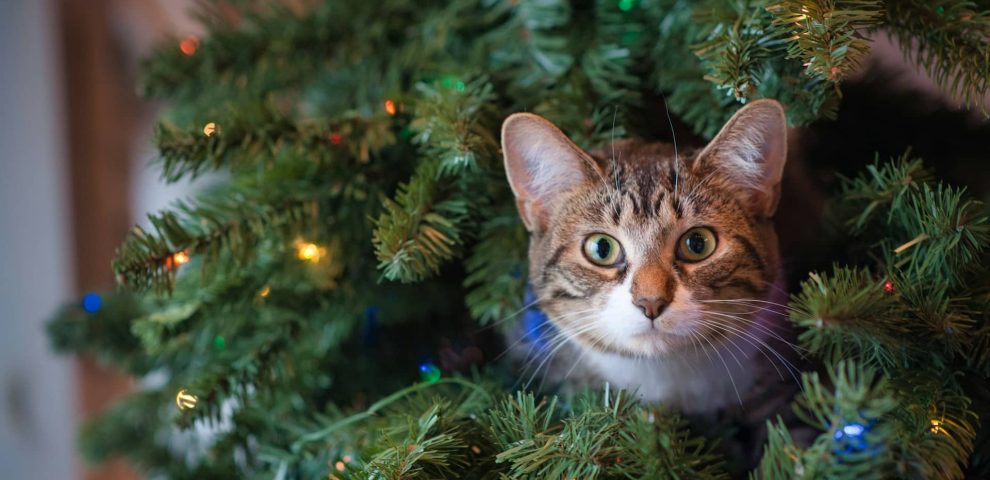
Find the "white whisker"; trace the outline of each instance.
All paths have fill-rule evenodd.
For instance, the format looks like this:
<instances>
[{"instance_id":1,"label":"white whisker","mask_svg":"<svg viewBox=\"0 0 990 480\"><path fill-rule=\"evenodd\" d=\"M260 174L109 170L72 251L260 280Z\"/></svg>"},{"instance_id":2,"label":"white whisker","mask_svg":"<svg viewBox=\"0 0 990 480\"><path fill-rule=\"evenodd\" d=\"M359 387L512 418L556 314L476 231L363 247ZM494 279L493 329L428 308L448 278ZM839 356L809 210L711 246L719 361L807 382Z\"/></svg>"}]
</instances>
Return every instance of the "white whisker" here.
<instances>
[{"instance_id":1,"label":"white whisker","mask_svg":"<svg viewBox=\"0 0 990 480\"><path fill-rule=\"evenodd\" d=\"M558 344L558 342L563 343L570 337L581 334L594 328L594 323L592 323L571 331L559 330L552 336L545 340L545 348L541 348L542 351L546 348L552 348ZM534 344L530 349L530 353L527 354L525 364L527 365L536 359L534 356L533 360L529 360L536 345ZM590 314L587 318L591 318ZM547 322L547 326L551 323ZM538 355L541 352L537 351Z\"/></svg>"},{"instance_id":2,"label":"white whisker","mask_svg":"<svg viewBox=\"0 0 990 480\"><path fill-rule=\"evenodd\" d=\"M533 371L524 387L528 389L534 379L539 372L556 354L562 348L572 339L598 326L593 323L569 332L565 332L558 337L557 343L538 366ZM525 376L525 369L522 375Z\"/></svg>"},{"instance_id":3,"label":"white whisker","mask_svg":"<svg viewBox=\"0 0 990 480\"><path fill-rule=\"evenodd\" d=\"M785 339L768 327L752 319L738 316L729 313L709 310L706 310L702 313L715 315L741 322L758 329L764 333L785 344L797 352L804 350L802 347Z\"/></svg>"},{"instance_id":4,"label":"white whisker","mask_svg":"<svg viewBox=\"0 0 990 480\"><path fill-rule=\"evenodd\" d=\"M561 338L569 334L568 332L558 330L548 338L543 339L543 342L532 342L523 360L525 366L537 358L541 351L553 345ZM554 330L557 327L549 320L531 330L531 332L546 327ZM514 346L519 343L528 339L528 334L523 336L506 349L504 353L509 351ZM572 312L566 316L570 315L572 316L581 313L587 313L594 309L580 312Z\"/></svg>"},{"instance_id":5,"label":"white whisker","mask_svg":"<svg viewBox=\"0 0 990 480\"><path fill-rule=\"evenodd\" d=\"M613 167L613 176L615 185L614 188L617 193L621 191L621 187L618 172L619 172L618 165L618 160L615 149L615 125L617 114L618 106L615 106L613 115L612 128L610 133L611 137L610 142L612 163Z\"/></svg>"},{"instance_id":6,"label":"white whisker","mask_svg":"<svg viewBox=\"0 0 990 480\"><path fill-rule=\"evenodd\" d=\"M734 392L740 405L744 404L743 403L739 391L735 383L732 373L724 359L719 351L715 346L708 338L701 334L701 339L708 343L723 365L728 376Z\"/></svg>"},{"instance_id":7,"label":"white whisker","mask_svg":"<svg viewBox=\"0 0 990 480\"><path fill-rule=\"evenodd\" d=\"M666 116L671 130L672 140L675 156L674 183L674 198L677 197L680 164L676 136L664 93L660 92L664 104Z\"/></svg>"},{"instance_id":8,"label":"white whisker","mask_svg":"<svg viewBox=\"0 0 990 480\"><path fill-rule=\"evenodd\" d=\"M514 347L520 343L527 340L531 334L542 328L555 327L548 317L546 321L525 332L514 342L503 350L495 359L496 360L500 358L510 351ZM569 312L566 314L556 317L557 319L561 319L580 314L592 312L598 309L593 308L574 312ZM535 342L534 345L530 347L530 353L535 346Z\"/></svg>"},{"instance_id":9,"label":"white whisker","mask_svg":"<svg viewBox=\"0 0 990 480\"><path fill-rule=\"evenodd\" d=\"M726 323L722 323L713 318L706 318L702 321L707 321L711 325L717 326L733 332L745 338L747 337L761 344L764 348L775 356L788 371L791 376L800 383L796 375L801 371L797 367L768 343L764 340L738 327L730 325ZM773 364L773 362L768 356L768 360ZM709 314L714 312L705 312ZM793 349L792 345L788 345Z\"/></svg>"},{"instance_id":10,"label":"white whisker","mask_svg":"<svg viewBox=\"0 0 990 480\"><path fill-rule=\"evenodd\" d=\"M701 303L714 303L737 304L748 306L749 303L765 304L779 307L788 311L793 309L787 305L766 300L752 299L711 299L707 300L700 300ZM774 311L766 306L765 310Z\"/></svg>"},{"instance_id":11,"label":"white whisker","mask_svg":"<svg viewBox=\"0 0 990 480\"><path fill-rule=\"evenodd\" d=\"M702 319L703 325L719 328L719 327L734 333L739 336L742 340L746 341L760 352L777 372L779 376L783 379L783 375L774 361L767 353L767 350L774 355L781 363L792 377L797 381L797 377L794 373L798 370L793 364L762 339L750 333L727 324L719 323L713 319ZM726 341L732 342L728 335L722 335Z\"/></svg>"},{"instance_id":12,"label":"white whisker","mask_svg":"<svg viewBox=\"0 0 990 480\"><path fill-rule=\"evenodd\" d=\"M523 313L528 309L549 298L549 294L547 297L537 298L531 302L524 305L522 307L510 314L505 317L479 329L478 332L488 329L492 328L505 322Z\"/></svg>"}]
</instances>

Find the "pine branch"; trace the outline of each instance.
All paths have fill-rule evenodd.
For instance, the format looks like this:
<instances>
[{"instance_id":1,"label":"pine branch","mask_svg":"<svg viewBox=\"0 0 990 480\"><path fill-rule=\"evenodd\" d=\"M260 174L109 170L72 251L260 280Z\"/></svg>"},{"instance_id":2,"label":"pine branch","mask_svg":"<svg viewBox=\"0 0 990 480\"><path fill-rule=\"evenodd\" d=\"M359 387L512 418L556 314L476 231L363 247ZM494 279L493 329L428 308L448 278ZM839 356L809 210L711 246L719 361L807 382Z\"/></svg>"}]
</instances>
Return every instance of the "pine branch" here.
<instances>
[{"instance_id":1,"label":"pine branch","mask_svg":"<svg viewBox=\"0 0 990 480\"><path fill-rule=\"evenodd\" d=\"M930 171L925 170L920 160L908 160L910 152L906 152L902 157L883 166L876 164L867 167L867 172L855 178L843 180L843 194L845 215L849 217L845 222L854 234L863 235L868 224L882 229L874 234L894 239L884 243L880 257L885 259L889 269L901 270L909 281L916 282L933 279L956 286L983 256L990 245L990 226L986 209L980 202L969 199L964 190L932 183ZM874 217L878 216L883 218L882 228Z\"/></svg>"},{"instance_id":2,"label":"pine branch","mask_svg":"<svg viewBox=\"0 0 990 480\"><path fill-rule=\"evenodd\" d=\"M796 412L803 421L827 432L830 437L850 423L868 424L893 411L896 407L896 403L886 391L889 387L886 380L874 370L851 361L840 360L829 367L828 375L832 387L826 387L815 372L802 376L803 389L796 401L797 407ZM879 439L886 435L880 431L872 431Z\"/></svg>"},{"instance_id":3,"label":"pine branch","mask_svg":"<svg viewBox=\"0 0 990 480\"><path fill-rule=\"evenodd\" d=\"M958 290L956 286L939 281L918 281L916 277L900 273L893 274L891 280L897 287L897 293L901 301L908 305L910 309L909 325L917 337L930 341L928 350L932 361L941 362L945 359L959 359L973 358L974 348L980 341L979 328L979 320L982 310L979 305L974 305L968 292ZM942 348L931 348L936 345Z\"/></svg>"},{"instance_id":4,"label":"pine branch","mask_svg":"<svg viewBox=\"0 0 990 480\"><path fill-rule=\"evenodd\" d=\"M473 224L479 206L487 201L483 187L489 180L487 173L495 167L498 144L493 134L495 119L489 103L495 99L492 88L485 79L478 79L443 93L424 84L419 87L424 97L412 127L418 131L416 138L426 157L408 182L400 186L394 200L384 200L384 211L377 219L373 239L380 268L387 279L407 282L418 281L438 272L441 265L457 256L465 241L467 227Z\"/></svg>"},{"instance_id":5,"label":"pine branch","mask_svg":"<svg viewBox=\"0 0 990 480\"><path fill-rule=\"evenodd\" d=\"M577 60L578 66L590 85L590 89L599 99L596 109L613 108L618 104L628 108L637 105L641 100L640 92L641 88L639 77L634 74L635 63L640 62L648 46L644 43L644 31L647 27L635 12L623 11L618 1L596 0L593 11L594 15L589 30L594 33L589 39L590 45Z\"/></svg>"},{"instance_id":6,"label":"pine branch","mask_svg":"<svg viewBox=\"0 0 990 480\"><path fill-rule=\"evenodd\" d=\"M575 59L573 65L543 96L543 100L531 107L533 111L552 120L576 142L586 148L593 148L626 136L626 126L633 121L629 116L631 111L641 106L643 83L636 74L638 69L648 62L649 45L644 37L649 24L636 10L635 1L624 7L613 1L597 0L592 9L575 13L568 27L570 49Z\"/></svg>"},{"instance_id":7,"label":"pine branch","mask_svg":"<svg viewBox=\"0 0 990 480\"><path fill-rule=\"evenodd\" d=\"M329 15L330 5L326 4L307 15L297 15L287 6L272 6L264 13L245 8L234 12L220 8L212 11L203 6L198 13L201 21L212 26L209 38L195 39L195 49L181 51L178 40L163 43L142 66L141 90L144 95L160 98L187 99L203 92L197 88L205 84L210 87L232 89L238 80L250 73L256 78L264 78L264 82L252 81L252 85L264 85L254 91L259 93L292 83L310 74L319 62L299 60L300 56L315 57L323 54L321 46L328 44L342 33L340 29L328 28L327 21L336 17ZM270 42L272 37L279 38L280 42Z\"/></svg>"},{"instance_id":8,"label":"pine branch","mask_svg":"<svg viewBox=\"0 0 990 480\"><path fill-rule=\"evenodd\" d=\"M833 82L838 82L859 69L861 62L869 50L869 42L861 32L878 27L883 19L882 3L878 0L816 0L811 2L799 0L789 0L771 4L767 8L774 16L773 24L789 32L792 36L788 38L788 58L800 59L808 74Z\"/></svg>"},{"instance_id":9,"label":"pine branch","mask_svg":"<svg viewBox=\"0 0 990 480\"><path fill-rule=\"evenodd\" d=\"M740 1L732 3L731 9L732 13L722 12L718 15L702 17L700 21L712 24L712 29L701 42L693 47L696 55L701 59L706 71L705 79L713 83L721 90L744 102L753 97L759 84L759 76L765 65L775 54L783 48L783 39L772 23L773 19L759 2Z\"/></svg>"},{"instance_id":10,"label":"pine branch","mask_svg":"<svg viewBox=\"0 0 990 480\"><path fill-rule=\"evenodd\" d=\"M176 450L176 443L188 446L197 441L189 436L182 436L171 423L175 409L173 393L151 388L146 388L127 397L87 422L80 431L80 442L84 459L94 464L123 456L131 466L149 474L170 478L201 478L232 479L243 478L251 466L246 462L237 460L232 456L210 458L208 462L185 450ZM244 442L237 447L243 449L248 443ZM201 424L200 428L207 428L207 424ZM198 447L209 447L199 443Z\"/></svg>"},{"instance_id":11,"label":"pine branch","mask_svg":"<svg viewBox=\"0 0 990 480\"><path fill-rule=\"evenodd\" d=\"M646 12L647 16L659 25L659 32L650 57L654 65L652 76L658 91L665 92L664 107L692 126L695 131L707 138L713 137L731 114L735 98L720 92L712 82L697 82L707 73L702 63L691 47L708 33L708 26L698 21L695 13L696 3L690 0L668 0L653 4L653 9Z\"/></svg>"},{"instance_id":12,"label":"pine branch","mask_svg":"<svg viewBox=\"0 0 990 480\"><path fill-rule=\"evenodd\" d=\"M972 401L966 396L960 383L961 377L958 373L941 375L932 371L916 370L904 370L896 373L892 380L897 392L898 401L902 407L894 410L891 415L898 431L889 440L892 457L893 471L904 472L903 475L919 478L945 478L960 479L966 477L965 468L973 452L976 433L977 414L970 408Z\"/></svg>"},{"instance_id":13,"label":"pine branch","mask_svg":"<svg viewBox=\"0 0 990 480\"><path fill-rule=\"evenodd\" d=\"M982 287L980 292L974 295L977 315L973 316L976 318L976 326L972 334L971 349L965 356L967 365L987 377L990 377L990 294L987 293L987 287Z\"/></svg>"},{"instance_id":14,"label":"pine branch","mask_svg":"<svg viewBox=\"0 0 990 480\"><path fill-rule=\"evenodd\" d=\"M512 79L513 85L524 91L534 91L551 84L568 70L574 61L573 55L568 52L568 38L559 30L569 22L571 14L569 2L562 0L521 0L517 1L503 0L493 4L491 15L505 19L504 23L494 28L483 37L482 41L496 46L492 53L489 68L495 72L501 72L501 76Z\"/></svg>"},{"instance_id":15,"label":"pine branch","mask_svg":"<svg viewBox=\"0 0 990 480\"><path fill-rule=\"evenodd\" d=\"M514 447L522 439L529 439L550 432L558 413L557 408L558 399L554 397L549 400L542 399L538 402L533 394L517 391L514 396L506 396L491 409L485 413L484 421L489 427L499 448L504 451Z\"/></svg>"},{"instance_id":16,"label":"pine branch","mask_svg":"<svg viewBox=\"0 0 990 480\"><path fill-rule=\"evenodd\" d=\"M930 171L925 169L920 159L911 159L909 150L900 157L881 164L878 158L874 163L865 167L866 172L852 178L842 178L842 203L848 206L848 215L854 215L844 223L854 235L862 233L867 225L874 220L876 215L880 215L889 223L893 212L904 208L908 193L931 181L932 175Z\"/></svg>"},{"instance_id":17,"label":"pine branch","mask_svg":"<svg viewBox=\"0 0 990 480\"><path fill-rule=\"evenodd\" d=\"M759 97L777 99L787 108L788 123L795 125L807 125L821 118L831 119L836 117L838 111L840 98L839 91L833 82L816 77L807 75L803 66L796 62L788 62L781 65L773 65L762 70L758 84Z\"/></svg>"},{"instance_id":18,"label":"pine branch","mask_svg":"<svg viewBox=\"0 0 990 480\"><path fill-rule=\"evenodd\" d=\"M769 424L769 440L756 477L767 479L793 477L843 479L878 478L963 478L962 466L973 449L974 430L970 423L975 417L968 407L969 401L950 377L940 379L929 372L911 372L903 370L892 379L852 362L841 361L829 368L829 386L815 373L802 375L803 390L797 399L795 412L806 422L823 432L808 447L798 447L780 421Z\"/></svg>"},{"instance_id":19,"label":"pine branch","mask_svg":"<svg viewBox=\"0 0 990 480\"><path fill-rule=\"evenodd\" d=\"M642 478L673 479L680 478L727 479L716 456L711 454L704 441L689 434L684 421L672 413L643 408L630 398L627 392L610 392L607 386L604 392L584 393L573 400L573 408L556 423L551 421L558 406L556 400L537 402L533 396L520 393L505 399L485 416L503 450L496 457L499 463L508 463L507 477L515 478Z\"/></svg>"},{"instance_id":20,"label":"pine branch","mask_svg":"<svg viewBox=\"0 0 990 480\"><path fill-rule=\"evenodd\" d=\"M210 105L201 101L207 97L216 103L224 103L230 92L244 92L257 99L272 91L297 88L333 69L346 68L352 59L377 57L402 45L406 39L398 36L380 35L373 32L397 30L434 9L418 7L405 1L389 0L372 4L357 2L313 2L299 9L299 3L254 5L233 8L220 6L212 10L205 8L199 12L200 21L210 27L210 37L197 40L197 46L191 55L180 50L178 41L166 42L142 64L141 90L144 95L156 98L167 98L200 105Z\"/></svg>"},{"instance_id":21,"label":"pine branch","mask_svg":"<svg viewBox=\"0 0 990 480\"><path fill-rule=\"evenodd\" d=\"M811 478L855 479L890 471L892 453L886 442L897 434L896 424L888 417L899 405L891 394L887 381L878 378L875 371L860 366L853 362L840 361L828 370L833 389L826 388L817 374L804 374L802 380L804 389L797 399L796 413L806 422L824 431L800 457L800 464L805 475Z\"/></svg>"},{"instance_id":22,"label":"pine branch","mask_svg":"<svg viewBox=\"0 0 990 480\"><path fill-rule=\"evenodd\" d=\"M463 284L469 289L465 301L473 317L483 325L511 319L522 306L521 301L526 280L526 248L528 240L514 208L508 207L484 223L478 236L480 240L475 246L471 256L464 262L468 273Z\"/></svg>"},{"instance_id":23,"label":"pine branch","mask_svg":"<svg viewBox=\"0 0 990 480\"><path fill-rule=\"evenodd\" d=\"M373 456L365 467L364 476L369 479L410 480L425 480L437 478L457 478L460 472L470 465L471 450L459 423L447 418L447 412L452 406L445 402L437 402L417 419L409 421L405 426L393 428L384 435L385 439L380 441L389 446Z\"/></svg>"},{"instance_id":24,"label":"pine branch","mask_svg":"<svg viewBox=\"0 0 990 480\"><path fill-rule=\"evenodd\" d=\"M793 302L792 319L809 329L801 335L802 344L825 357L826 363L840 366L831 376L836 390L834 398L825 393L817 379L805 385L802 414L809 423L833 429L825 433L847 442L839 446L822 434L795 467L832 478L855 478L873 472L912 478L964 478L964 466L973 451L975 434L969 400L957 379L963 364L972 364L974 347L984 341L978 326L985 299L970 292L985 290L983 277L976 278L985 257L987 216L981 205L968 199L964 191L933 182L919 160L908 161L908 154L884 166L869 166L866 173L843 182L846 223L856 235L875 239L871 247L888 272L883 291L865 270L837 269L829 279L813 274ZM856 419L853 430L835 430L836 426L851 423L828 418L839 410L862 415L864 393L868 391L882 392L894 404L887 415L870 415ZM842 360L850 359L869 369L881 367L885 376L874 387L864 388L868 382L849 380L861 372L850 366L843 374ZM870 440L854 434L856 442L848 443L850 432L870 432ZM785 462L778 451L765 457L765 461ZM842 323L841 332L827 332L829 324ZM897 247L897 237L913 238ZM853 403L837 409L836 401Z\"/></svg>"},{"instance_id":25,"label":"pine branch","mask_svg":"<svg viewBox=\"0 0 990 480\"><path fill-rule=\"evenodd\" d=\"M521 439L497 456L498 461L510 463L509 475L519 478L582 478L593 479L606 476L608 471L624 453L618 443L625 420L631 416L635 404L620 392L613 396L606 390L600 402L587 397L579 398L573 414L565 418L559 431L553 433L546 431L537 432L536 436Z\"/></svg>"},{"instance_id":26,"label":"pine branch","mask_svg":"<svg viewBox=\"0 0 990 480\"><path fill-rule=\"evenodd\" d=\"M802 451L795 443L782 419L778 417L775 421L767 420L767 442L763 451L763 455L758 466L749 476L749 480L767 480L781 478L788 478L793 476L804 477L805 468L801 458Z\"/></svg>"},{"instance_id":27,"label":"pine branch","mask_svg":"<svg viewBox=\"0 0 990 480\"><path fill-rule=\"evenodd\" d=\"M646 408L630 420L622 433L622 451L629 452L616 459L615 473L630 478L649 478L674 480L684 478L690 478L702 480L715 480L728 479L729 475L723 469L723 461L718 454L714 453L714 445L705 438L691 435L687 421L666 411Z\"/></svg>"},{"instance_id":28,"label":"pine branch","mask_svg":"<svg viewBox=\"0 0 990 480\"><path fill-rule=\"evenodd\" d=\"M422 83L418 85L419 93L424 97L418 104L416 117L410 126L417 132L414 141L422 146L422 152L425 157L438 159L440 163L438 175L449 177L465 174L476 174L483 170L491 171L496 168L499 142L492 133L496 130L497 120L493 107L496 97L492 87L484 77L467 82L447 77L450 88L441 90Z\"/></svg>"},{"instance_id":29,"label":"pine branch","mask_svg":"<svg viewBox=\"0 0 990 480\"><path fill-rule=\"evenodd\" d=\"M903 313L895 298L884 291L883 282L876 281L868 270L844 268L835 266L830 276L813 273L801 286L801 292L792 299L790 320L804 329L799 338L802 346L828 363L835 364L844 359L849 359L868 367L880 366L886 369L893 369L905 365L913 347L904 337L908 331L903 321Z\"/></svg>"},{"instance_id":30,"label":"pine branch","mask_svg":"<svg viewBox=\"0 0 990 480\"><path fill-rule=\"evenodd\" d=\"M256 103L240 103L233 107L223 108L212 114L200 114L200 118L208 119L200 126L186 130L167 122L159 122L155 128L155 142L159 150L163 178L170 183L185 178L194 178L205 172L227 167L237 170L247 170L270 167L276 162L286 159L304 158L327 164L333 161L342 162L354 159L356 163L367 163L370 159L370 152L377 152L394 143L396 139L390 130L392 120L384 111L367 118L350 114L334 121L315 119L295 121L270 102ZM210 128L210 133L206 135L204 128Z\"/></svg>"},{"instance_id":31,"label":"pine branch","mask_svg":"<svg viewBox=\"0 0 990 480\"><path fill-rule=\"evenodd\" d=\"M838 92L834 83L808 74L802 63L782 55L788 47L786 28L774 23L774 18L765 8L767 2L739 0L726 5L718 2L689 2L669 0L654 13L660 26L659 37L652 57L656 63L655 72L659 88L668 93L665 100L671 111L690 124L703 136L712 137L742 102L757 98L775 98L785 105L789 121L796 125L807 124L821 117L833 117L838 107ZM698 76L703 76L710 82L697 82ZM692 52L696 55L684 56L684 52Z\"/></svg>"},{"instance_id":32,"label":"pine branch","mask_svg":"<svg viewBox=\"0 0 990 480\"><path fill-rule=\"evenodd\" d=\"M400 186L394 200L386 199L383 205L384 211L375 222L373 241L383 278L405 282L415 282L437 273L442 264L456 257L464 243L465 230L471 218L469 201L457 195L440 174L441 163L435 159L430 159L421 164L409 182Z\"/></svg>"},{"instance_id":33,"label":"pine branch","mask_svg":"<svg viewBox=\"0 0 990 480\"><path fill-rule=\"evenodd\" d=\"M100 294L101 304L98 310L92 313L85 311L79 302L66 305L47 323L46 328L53 349L57 352L91 355L100 360L135 375L144 375L151 370L153 363L145 356L138 343L134 342L131 332L131 321L145 314L147 308L132 292L104 292Z\"/></svg>"},{"instance_id":34,"label":"pine branch","mask_svg":"<svg viewBox=\"0 0 990 480\"><path fill-rule=\"evenodd\" d=\"M229 254L232 263L242 264L248 260L262 237L276 233L289 237L312 215L315 205L312 198L288 198L270 203L262 203L234 189L227 189L195 203L178 201L172 210L149 216L153 229L150 233L136 226L118 250L113 263L114 270L124 284L137 291L147 290L168 291L173 288L177 271L192 255L203 255L205 267L217 260L222 253Z\"/></svg>"},{"instance_id":35,"label":"pine branch","mask_svg":"<svg viewBox=\"0 0 990 480\"><path fill-rule=\"evenodd\" d=\"M886 22L892 35L898 38L905 55L910 57L928 73L935 83L960 102L970 107L978 107L987 115L984 99L990 90L990 7L982 2L959 0L932 2L920 0L892 0L886 2Z\"/></svg>"},{"instance_id":36,"label":"pine branch","mask_svg":"<svg viewBox=\"0 0 990 480\"><path fill-rule=\"evenodd\" d=\"M911 237L901 238L906 242L893 249L896 261L914 279L936 278L951 285L958 285L963 279L965 274L977 268L990 244L990 217L981 203L967 198L965 190L939 184L933 187L926 185L909 196L903 209L893 210L894 218L889 222Z\"/></svg>"}]
</instances>

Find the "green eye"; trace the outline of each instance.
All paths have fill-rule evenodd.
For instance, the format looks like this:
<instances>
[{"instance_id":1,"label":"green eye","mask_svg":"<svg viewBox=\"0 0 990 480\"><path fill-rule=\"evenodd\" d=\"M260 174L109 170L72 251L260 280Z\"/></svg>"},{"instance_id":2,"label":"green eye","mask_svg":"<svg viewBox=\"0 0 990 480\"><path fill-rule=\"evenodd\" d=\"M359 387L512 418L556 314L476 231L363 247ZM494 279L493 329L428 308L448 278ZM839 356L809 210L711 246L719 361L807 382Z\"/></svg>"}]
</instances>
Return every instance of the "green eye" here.
<instances>
[{"instance_id":1,"label":"green eye","mask_svg":"<svg viewBox=\"0 0 990 480\"><path fill-rule=\"evenodd\" d=\"M605 234L592 234L584 241L583 251L588 260L597 265L604 266L613 266L621 262L623 258L621 244L614 238Z\"/></svg>"},{"instance_id":2,"label":"green eye","mask_svg":"<svg viewBox=\"0 0 990 480\"><path fill-rule=\"evenodd\" d=\"M685 233L678 242L677 255L681 260L695 262L703 260L711 255L714 251L717 244L717 240L713 231L706 227L696 227Z\"/></svg>"}]
</instances>

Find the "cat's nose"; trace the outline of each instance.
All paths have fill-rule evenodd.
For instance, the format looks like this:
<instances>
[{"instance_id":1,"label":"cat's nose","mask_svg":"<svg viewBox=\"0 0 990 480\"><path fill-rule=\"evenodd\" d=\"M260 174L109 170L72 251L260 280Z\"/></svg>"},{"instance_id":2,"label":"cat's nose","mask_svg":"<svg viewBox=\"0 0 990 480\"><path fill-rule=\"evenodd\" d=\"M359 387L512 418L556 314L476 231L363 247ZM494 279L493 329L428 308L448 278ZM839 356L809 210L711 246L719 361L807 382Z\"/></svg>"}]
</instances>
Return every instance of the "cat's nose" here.
<instances>
[{"instance_id":1,"label":"cat's nose","mask_svg":"<svg viewBox=\"0 0 990 480\"><path fill-rule=\"evenodd\" d=\"M643 311L644 315L651 320L655 319L661 315L669 303L663 299L658 297L639 297L632 302Z\"/></svg>"}]
</instances>

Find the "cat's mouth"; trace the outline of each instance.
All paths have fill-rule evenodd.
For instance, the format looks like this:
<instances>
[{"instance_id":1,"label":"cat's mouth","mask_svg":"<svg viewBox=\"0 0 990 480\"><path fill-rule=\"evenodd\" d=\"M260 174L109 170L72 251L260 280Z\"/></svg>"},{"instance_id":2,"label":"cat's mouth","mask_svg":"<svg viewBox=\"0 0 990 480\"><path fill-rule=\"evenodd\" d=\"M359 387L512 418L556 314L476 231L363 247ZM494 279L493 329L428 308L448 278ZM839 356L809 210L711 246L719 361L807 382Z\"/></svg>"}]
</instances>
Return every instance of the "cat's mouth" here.
<instances>
[{"instance_id":1,"label":"cat's mouth","mask_svg":"<svg viewBox=\"0 0 990 480\"><path fill-rule=\"evenodd\" d=\"M693 340L696 341L696 335L676 329L672 329L658 324L660 322L653 322L650 326L639 331L630 333L625 342L629 351L638 355L645 353L650 353L661 355L676 351L691 344Z\"/></svg>"},{"instance_id":2,"label":"cat's mouth","mask_svg":"<svg viewBox=\"0 0 990 480\"><path fill-rule=\"evenodd\" d=\"M648 326L642 327L640 331L632 333L633 337L649 338L653 337L660 338L671 336L682 336L677 333L669 329L664 327L659 319L648 323Z\"/></svg>"}]
</instances>

